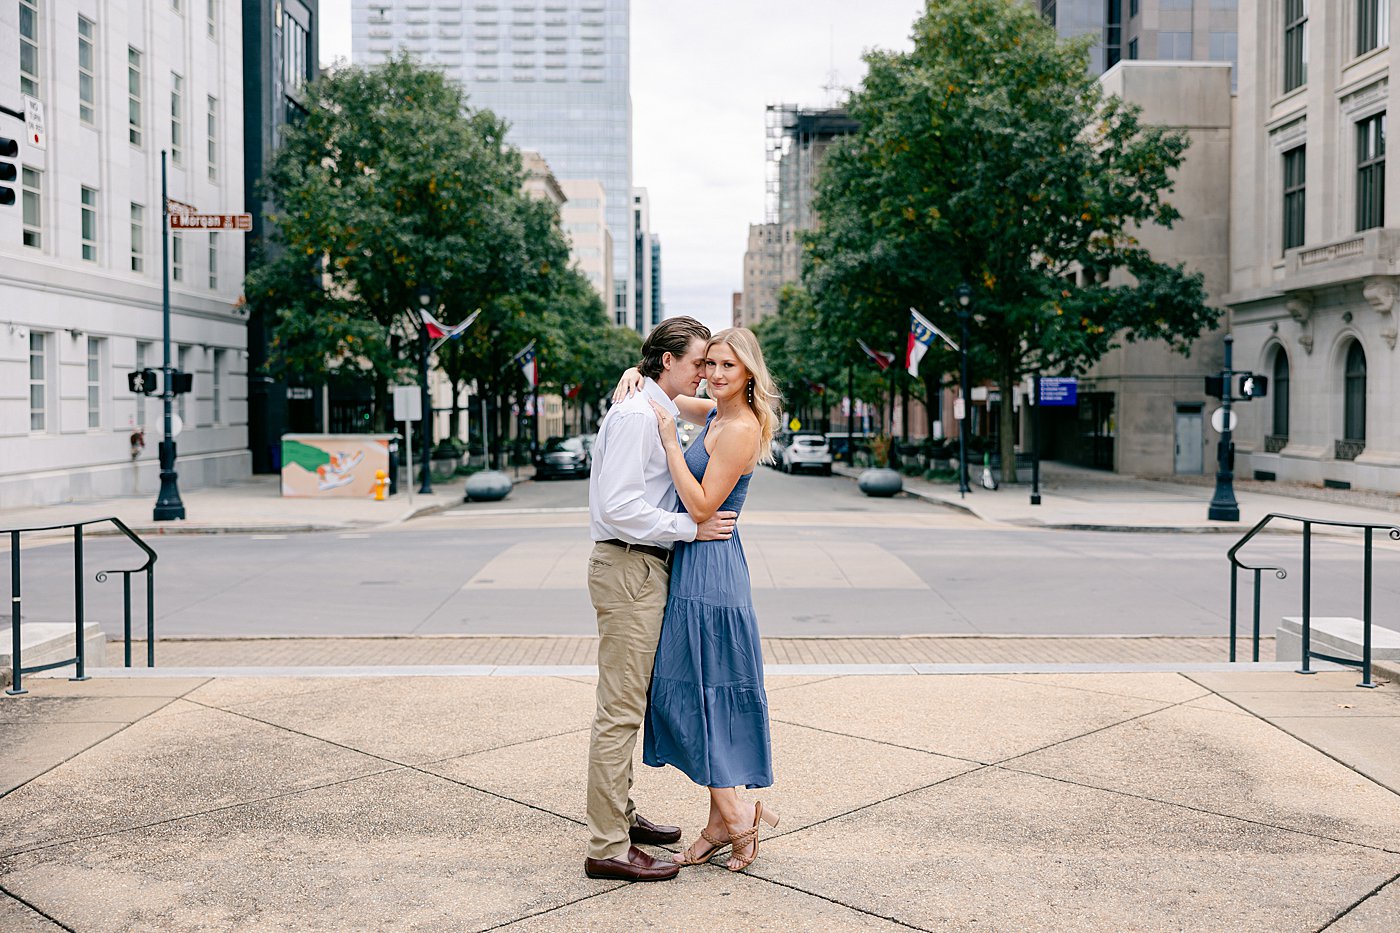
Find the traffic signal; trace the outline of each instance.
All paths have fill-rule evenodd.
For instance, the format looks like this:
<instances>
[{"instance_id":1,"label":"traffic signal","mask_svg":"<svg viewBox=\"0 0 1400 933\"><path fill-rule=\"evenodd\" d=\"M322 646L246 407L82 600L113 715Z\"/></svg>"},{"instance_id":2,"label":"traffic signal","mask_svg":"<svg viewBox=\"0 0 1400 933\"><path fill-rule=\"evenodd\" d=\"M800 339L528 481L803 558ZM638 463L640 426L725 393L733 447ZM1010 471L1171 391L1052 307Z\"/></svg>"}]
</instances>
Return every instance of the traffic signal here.
<instances>
[{"instance_id":1,"label":"traffic signal","mask_svg":"<svg viewBox=\"0 0 1400 933\"><path fill-rule=\"evenodd\" d=\"M1204 377L1205 385L1205 394L1211 397L1218 398L1223 398L1224 392L1224 379L1221 375Z\"/></svg>"},{"instance_id":2,"label":"traffic signal","mask_svg":"<svg viewBox=\"0 0 1400 933\"><path fill-rule=\"evenodd\" d=\"M192 391L193 374L176 370L171 371L171 381L173 394L184 394Z\"/></svg>"},{"instance_id":3,"label":"traffic signal","mask_svg":"<svg viewBox=\"0 0 1400 933\"><path fill-rule=\"evenodd\" d=\"M1248 373L1240 376L1238 384L1239 390L1238 394L1241 399L1252 399L1265 397L1267 393L1267 377Z\"/></svg>"},{"instance_id":4,"label":"traffic signal","mask_svg":"<svg viewBox=\"0 0 1400 933\"><path fill-rule=\"evenodd\" d=\"M15 188L11 185L17 178L17 167L13 159L18 157L18 145L16 140L6 137L0 137L0 205L6 206L13 205L16 200Z\"/></svg>"},{"instance_id":5,"label":"traffic signal","mask_svg":"<svg viewBox=\"0 0 1400 933\"><path fill-rule=\"evenodd\" d=\"M154 394L157 389L157 374L151 369L144 369L128 373L128 382L130 391L137 394L148 395Z\"/></svg>"}]
</instances>

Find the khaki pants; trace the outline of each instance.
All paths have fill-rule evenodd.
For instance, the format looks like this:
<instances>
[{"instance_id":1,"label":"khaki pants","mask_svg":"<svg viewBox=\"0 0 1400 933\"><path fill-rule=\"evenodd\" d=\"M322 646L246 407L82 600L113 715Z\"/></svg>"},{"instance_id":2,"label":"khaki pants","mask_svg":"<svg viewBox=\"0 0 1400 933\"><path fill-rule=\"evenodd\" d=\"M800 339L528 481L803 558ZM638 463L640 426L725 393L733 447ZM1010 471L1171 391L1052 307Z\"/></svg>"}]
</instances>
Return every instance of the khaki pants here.
<instances>
[{"instance_id":1,"label":"khaki pants","mask_svg":"<svg viewBox=\"0 0 1400 933\"><path fill-rule=\"evenodd\" d=\"M630 797L633 775L633 752L646 707L647 695L668 592L669 570L659 558L598 542L589 560L589 592L597 614L599 636L597 702L589 749L587 818L590 835L588 857L600 859L624 857L630 847L629 828L635 821L635 807Z\"/></svg>"}]
</instances>

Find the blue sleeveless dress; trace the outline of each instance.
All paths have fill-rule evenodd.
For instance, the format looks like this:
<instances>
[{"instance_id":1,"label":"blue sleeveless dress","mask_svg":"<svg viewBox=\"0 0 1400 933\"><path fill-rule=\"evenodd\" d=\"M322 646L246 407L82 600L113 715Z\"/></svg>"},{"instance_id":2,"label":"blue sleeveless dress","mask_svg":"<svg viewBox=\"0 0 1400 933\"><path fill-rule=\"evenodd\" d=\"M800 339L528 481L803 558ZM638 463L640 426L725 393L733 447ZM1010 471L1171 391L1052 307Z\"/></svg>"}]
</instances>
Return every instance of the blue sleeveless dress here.
<instances>
[{"instance_id":1,"label":"blue sleeveless dress","mask_svg":"<svg viewBox=\"0 0 1400 933\"><path fill-rule=\"evenodd\" d=\"M773 783L768 707L763 681L763 661L747 566L737 525L731 539L724 541L682 542L676 545L671 569L668 599L656 655L645 721L643 762L655 768L673 764L697 784L709 787L768 787ZM690 445L684 458L697 480L702 478L710 458L704 445L713 413L702 432ZM740 478L720 510L741 511L752 476L752 472Z\"/></svg>"}]
</instances>

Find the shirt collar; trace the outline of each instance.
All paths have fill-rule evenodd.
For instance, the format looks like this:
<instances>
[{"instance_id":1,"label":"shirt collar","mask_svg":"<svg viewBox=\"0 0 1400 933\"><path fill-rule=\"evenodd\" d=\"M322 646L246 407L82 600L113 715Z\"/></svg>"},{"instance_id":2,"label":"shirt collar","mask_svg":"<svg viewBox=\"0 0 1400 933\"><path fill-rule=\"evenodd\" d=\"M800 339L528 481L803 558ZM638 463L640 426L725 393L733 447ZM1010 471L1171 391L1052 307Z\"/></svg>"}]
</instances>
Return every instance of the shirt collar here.
<instances>
[{"instance_id":1,"label":"shirt collar","mask_svg":"<svg viewBox=\"0 0 1400 933\"><path fill-rule=\"evenodd\" d=\"M646 376L643 386L643 392L667 409L673 417L679 417L679 410L674 402L659 386L652 378Z\"/></svg>"}]
</instances>

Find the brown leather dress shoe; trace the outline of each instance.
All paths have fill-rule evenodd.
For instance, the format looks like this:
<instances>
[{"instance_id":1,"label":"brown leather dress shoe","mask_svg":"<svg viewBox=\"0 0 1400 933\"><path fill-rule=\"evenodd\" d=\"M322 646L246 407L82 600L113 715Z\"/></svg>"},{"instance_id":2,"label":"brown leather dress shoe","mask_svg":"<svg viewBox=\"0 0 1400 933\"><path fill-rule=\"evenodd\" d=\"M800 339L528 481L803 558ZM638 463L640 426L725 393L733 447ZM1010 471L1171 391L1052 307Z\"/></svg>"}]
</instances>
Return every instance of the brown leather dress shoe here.
<instances>
[{"instance_id":1,"label":"brown leather dress shoe","mask_svg":"<svg viewBox=\"0 0 1400 933\"><path fill-rule=\"evenodd\" d=\"M625 857L609 859L585 858L585 873L588 878L599 879L633 881L660 881L672 879L679 873L680 865L668 860L664 861L656 859L632 845Z\"/></svg>"},{"instance_id":2,"label":"brown leather dress shoe","mask_svg":"<svg viewBox=\"0 0 1400 933\"><path fill-rule=\"evenodd\" d=\"M677 827L653 824L637 813L635 825L631 826L629 833L631 841L638 844L661 845L671 844L680 841L681 829Z\"/></svg>"}]
</instances>

